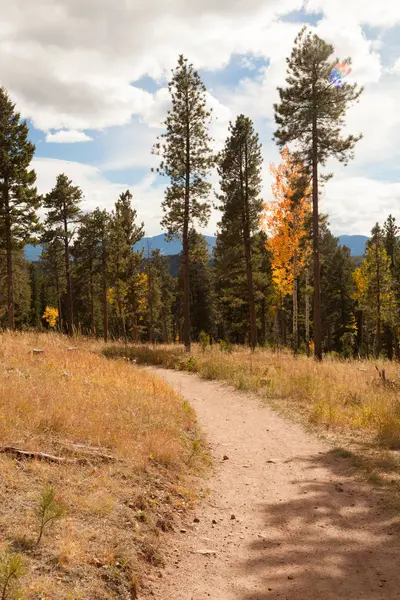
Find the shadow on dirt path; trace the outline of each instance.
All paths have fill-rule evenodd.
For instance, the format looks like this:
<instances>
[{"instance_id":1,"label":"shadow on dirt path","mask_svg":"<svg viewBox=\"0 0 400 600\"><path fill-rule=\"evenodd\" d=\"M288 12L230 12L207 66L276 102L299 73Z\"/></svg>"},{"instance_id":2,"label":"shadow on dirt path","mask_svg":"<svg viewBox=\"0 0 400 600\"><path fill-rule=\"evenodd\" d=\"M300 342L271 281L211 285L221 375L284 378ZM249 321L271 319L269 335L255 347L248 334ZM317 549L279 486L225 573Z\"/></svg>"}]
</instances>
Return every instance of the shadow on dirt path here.
<instances>
[{"instance_id":1,"label":"shadow on dirt path","mask_svg":"<svg viewBox=\"0 0 400 600\"><path fill-rule=\"evenodd\" d=\"M215 468L211 478L202 484L210 489L209 498L197 506L194 523L192 514L181 532L177 531L169 539L166 568L153 586L152 596L159 600L349 600L400 600L400 568L399 515L388 510L382 490L353 479L350 461L295 423L287 421L253 397L238 392L227 386L179 372L150 369L154 374L161 377L182 393L197 411L199 421L209 440L215 461Z\"/></svg>"}]
</instances>

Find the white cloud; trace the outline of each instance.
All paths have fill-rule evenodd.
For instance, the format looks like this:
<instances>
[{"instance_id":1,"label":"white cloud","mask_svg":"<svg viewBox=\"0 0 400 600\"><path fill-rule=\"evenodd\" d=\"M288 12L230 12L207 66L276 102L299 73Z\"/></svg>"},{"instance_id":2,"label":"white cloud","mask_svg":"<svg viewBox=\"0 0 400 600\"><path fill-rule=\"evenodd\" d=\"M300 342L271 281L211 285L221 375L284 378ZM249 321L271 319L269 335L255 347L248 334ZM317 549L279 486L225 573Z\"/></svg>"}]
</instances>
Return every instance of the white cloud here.
<instances>
[{"instance_id":1,"label":"white cloud","mask_svg":"<svg viewBox=\"0 0 400 600\"><path fill-rule=\"evenodd\" d=\"M321 210L329 214L329 219L332 230L336 235L345 234L360 234L369 235L372 227L377 222L382 224L390 213L400 222L400 183L379 181L368 177L353 177L338 177L329 181L323 194L323 199L321 205Z\"/></svg>"},{"instance_id":2,"label":"white cloud","mask_svg":"<svg viewBox=\"0 0 400 600\"><path fill-rule=\"evenodd\" d=\"M356 22L378 27L392 27L400 22L400 5L398 0L386 0L382 1L376 0L305 0L305 6L308 11L313 12L324 12L330 20L334 20L343 25L349 22Z\"/></svg>"},{"instance_id":3,"label":"white cloud","mask_svg":"<svg viewBox=\"0 0 400 600\"><path fill-rule=\"evenodd\" d=\"M57 175L64 172L72 181L82 189L84 196L81 209L86 212L91 211L96 208L111 210L120 193L130 188L133 195L133 205L137 209L139 222L144 221L147 235L154 235L160 232L161 208L161 202L163 198L164 187L154 185L156 181L156 175L149 174L133 186L123 182L119 183L110 182L101 172L99 168L87 164L55 159L34 158L32 165L37 174L38 190L40 194L46 194L54 187Z\"/></svg>"},{"instance_id":4,"label":"white cloud","mask_svg":"<svg viewBox=\"0 0 400 600\"><path fill-rule=\"evenodd\" d=\"M153 0L140 4L134 0L119 2L112 0L38 0L34 4L21 0L15 0L2 6L2 21L9 25L0 29L0 50L2 57L2 81L17 102L24 116L31 118L35 126L46 131L50 129L93 129L128 123L135 113L151 120L150 112L159 99L131 84L145 74L158 78L169 77L169 69L175 65L179 53L185 53L198 68L220 68L228 63L232 53L259 52L265 40L265 29L275 17L301 6L301 0L250 0L245 3L241 0L221 1L201 0L161 2Z\"/></svg>"},{"instance_id":5,"label":"white cloud","mask_svg":"<svg viewBox=\"0 0 400 600\"><path fill-rule=\"evenodd\" d=\"M46 136L46 142L51 143L76 143L92 141L93 139L82 131L70 130L61 130L54 133L48 133Z\"/></svg>"}]
</instances>

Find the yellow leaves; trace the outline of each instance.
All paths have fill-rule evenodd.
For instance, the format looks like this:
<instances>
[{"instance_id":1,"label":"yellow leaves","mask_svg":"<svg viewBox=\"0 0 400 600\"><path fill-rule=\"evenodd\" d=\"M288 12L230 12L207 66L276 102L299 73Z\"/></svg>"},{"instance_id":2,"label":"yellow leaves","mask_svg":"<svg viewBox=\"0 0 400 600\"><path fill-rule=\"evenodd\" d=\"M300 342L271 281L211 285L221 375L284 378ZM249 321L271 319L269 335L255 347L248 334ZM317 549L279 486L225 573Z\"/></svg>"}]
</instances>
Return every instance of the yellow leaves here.
<instances>
[{"instance_id":1,"label":"yellow leaves","mask_svg":"<svg viewBox=\"0 0 400 600\"><path fill-rule=\"evenodd\" d=\"M353 275L353 279L356 288L354 294L354 299L360 301L363 297L366 291L367 287L367 278L364 270L360 267L354 271Z\"/></svg>"},{"instance_id":2,"label":"yellow leaves","mask_svg":"<svg viewBox=\"0 0 400 600\"><path fill-rule=\"evenodd\" d=\"M44 313L43 312L42 318L45 322L46 321L50 328L54 328L56 326L59 315L59 312L57 308L53 307L47 306Z\"/></svg>"},{"instance_id":3,"label":"yellow leaves","mask_svg":"<svg viewBox=\"0 0 400 600\"><path fill-rule=\"evenodd\" d=\"M269 235L266 248L272 252L272 265L273 279L280 293L285 296L292 292L294 280L306 261L309 249L306 242L307 232L307 220L311 210L310 201L311 185L307 184L305 188L302 166L294 158L286 146L281 154L282 161L278 168L271 164L270 169L274 179L272 190L275 199L264 204L265 213L261 220L261 226Z\"/></svg>"}]
</instances>

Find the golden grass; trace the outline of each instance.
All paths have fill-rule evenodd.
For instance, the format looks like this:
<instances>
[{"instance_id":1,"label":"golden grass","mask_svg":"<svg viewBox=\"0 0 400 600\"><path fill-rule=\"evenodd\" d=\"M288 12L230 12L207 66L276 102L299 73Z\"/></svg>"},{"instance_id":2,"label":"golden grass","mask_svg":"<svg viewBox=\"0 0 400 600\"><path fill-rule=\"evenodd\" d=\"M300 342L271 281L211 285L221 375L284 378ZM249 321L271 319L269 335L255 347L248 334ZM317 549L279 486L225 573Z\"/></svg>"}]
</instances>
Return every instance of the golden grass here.
<instances>
[{"instance_id":1,"label":"golden grass","mask_svg":"<svg viewBox=\"0 0 400 600\"><path fill-rule=\"evenodd\" d=\"M143 362L161 364L170 368L180 368L196 372L204 378L223 380L240 390L254 392L275 402L275 406L288 407L307 416L311 423L367 433L373 436L383 445L392 449L400 449L400 365L373 361L343 361L328 358L321 363L303 356L294 357L288 352L275 352L258 348L254 353L244 347L234 347L233 352L221 352L218 346L207 348L204 353L196 344L190 357L186 356L181 348L175 346L111 348L106 352L111 355L124 354ZM376 366L386 369L387 385L383 384L376 370ZM391 386L390 381L398 382Z\"/></svg>"},{"instance_id":2,"label":"golden grass","mask_svg":"<svg viewBox=\"0 0 400 600\"><path fill-rule=\"evenodd\" d=\"M150 563L156 566L162 564L161 537L183 509L191 503L193 494L185 490L185 475L201 464L201 450L194 455L193 448L199 448L194 412L182 398L162 382L125 361L109 361L97 353L102 346L94 342L72 341L58 335L7 333L0 335L0 446L15 446L31 451L40 451L67 458L89 456L75 445L100 448L103 454L112 455L116 460L105 462L92 455L85 464L58 464L34 460L18 460L7 454L0 454L0 550L21 552L26 566L26 573L20 581L24 600L41 599L45 600L135 598L139 582L145 584L144 574ZM50 483L62 496L67 508L67 515L45 532L41 545L37 549L32 546L38 527L34 509L43 488ZM32 348L44 349L43 354L32 354Z\"/></svg>"}]
</instances>

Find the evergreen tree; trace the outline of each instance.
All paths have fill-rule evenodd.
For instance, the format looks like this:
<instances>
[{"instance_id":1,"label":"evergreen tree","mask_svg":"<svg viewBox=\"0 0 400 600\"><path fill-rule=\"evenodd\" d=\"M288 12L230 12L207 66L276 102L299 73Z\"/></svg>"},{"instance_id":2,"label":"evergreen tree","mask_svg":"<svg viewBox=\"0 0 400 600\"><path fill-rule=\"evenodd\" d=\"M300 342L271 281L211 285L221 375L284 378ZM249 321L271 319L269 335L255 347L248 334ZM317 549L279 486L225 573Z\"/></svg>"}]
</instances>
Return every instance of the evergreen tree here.
<instances>
[{"instance_id":1,"label":"evergreen tree","mask_svg":"<svg viewBox=\"0 0 400 600\"><path fill-rule=\"evenodd\" d=\"M257 344L257 327L252 252L252 240L258 228L262 209L262 201L260 197L262 180L261 175L262 165L261 148L258 137L254 130L252 121L243 115L239 115L234 125L230 124L228 137L220 157L218 170L220 177L221 196L219 196L222 219L219 225L224 236L231 239L232 247L238 244L237 237L239 233L245 259L247 286L247 301L249 314L250 332L249 338L250 346L254 349Z\"/></svg>"},{"instance_id":2,"label":"evergreen tree","mask_svg":"<svg viewBox=\"0 0 400 600\"><path fill-rule=\"evenodd\" d=\"M348 355L352 354L350 349L354 347L354 338L356 331L356 324L354 312L354 294L353 275L354 267L351 257L349 248L339 246L339 240L332 235L325 223L320 229L321 271L321 297L322 335L325 351L343 352Z\"/></svg>"},{"instance_id":3,"label":"evergreen tree","mask_svg":"<svg viewBox=\"0 0 400 600\"><path fill-rule=\"evenodd\" d=\"M88 319L92 336L96 336L96 325L95 310L98 280L97 275L99 271L100 263L99 259L100 245L98 227L97 221L93 213L88 213L82 217L75 241L72 249L72 253L74 260L75 279L80 289L80 293L75 294L82 301L83 314L87 313L86 307L89 307Z\"/></svg>"},{"instance_id":4,"label":"evergreen tree","mask_svg":"<svg viewBox=\"0 0 400 600\"><path fill-rule=\"evenodd\" d=\"M15 326L15 287L18 283L15 278L14 257L14 253L22 249L26 243L33 241L33 235L39 232L39 223L36 211L41 203L34 185L37 176L30 166L35 150L34 145L27 140L29 131L26 122L21 122L20 117L4 88L0 88L0 249L5 252L7 272L6 284L7 288L7 323L9 329L14 330ZM15 256L17 262L20 256Z\"/></svg>"},{"instance_id":5,"label":"evergreen tree","mask_svg":"<svg viewBox=\"0 0 400 600\"><path fill-rule=\"evenodd\" d=\"M148 339L151 344L156 340L161 340L167 343L170 341L171 329L171 316L174 288L174 284L173 279L168 270L168 262L159 249L154 250L150 253L148 248L148 256L146 260L146 271L148 283Z\"/></svg>"},{"instance_id":6,"label":"evergreen tree","mask_svg":"<svg viewBox=\"0 0 400 600\"><path fill-rule=\"evenodd\" d=\"M61 174L57 176L56 184L52 191L45 196L44 205L47 210L46 221L46 234L49 238L62 240L64 248L64 257L66 288L66 296L67 332L69 336L73 336L73 303L70 254L71 242L75 231L70 227L75 225L81 218L81 211L79 205L83 195L81 190L78 186L74 186L65 174Z\"/></svg>"},{"instance_id":7,"label":"evergreen tree","mask_svg":"<svg viewBox=\"0 0 400 600\"><path fill-rule=\"evenodd\" d=\"M183 337L186 350L190 352L191 344L190 334L189 231L197 222L204 226L208 221L210 210L207 200L210 190L210 185L207 181L207 176L213 162L208 131L211 114L206 107L206 89L199 76L190 63L181 55L169 85L172 102L172 107L164 123L166 131L154 148L154 152L162 157L158 173L170 178L170 184L166 191L163 207L165 215L161 224L167 229L169 236L179 235L182 239L183 301L184 333Z\"/></svg>"},{"instance_id":8,"label":"evergreen tree","mask_svg":"<svg viewBox=\"0 0 400 600\"><path fill-rule=\"evenodd\" d=\"M44 307L42 307L41 299L42 277L41 269L35 262L31 262L28 267L29 275L29 281L31 293L31 310L30 323L33 327L37 329L41 328L41 316L43 313Z\"/></svg>"},{"instance_id":9,"label":"evergreen tree","mask_svg":"<svg viewBox=\"0 0 400 600\"><path fill-rule=\"evenodd\" d=\"M63 330L64 317L63 304L62 300L65 296L66 289L64 247L63 241L60 238L55 236L53 231L49 231L44 234L41 254L39 264L43 277L42 283L43 291L41 302L41 306L44 311L45 306L53 306L57 308L59 314L58 325L61 331Z\"/></svg>"},{"instance_id":10,"label":"evergreen tree","mask_svg":"<svg viewBox=\"0 0 400 600\"><path fill-rule=\"evenodd\" d=\"M390 214L383 226L384 243L386 251L390 260L391 270L396 297L400 298L400 264L399 255L400 251L399 236L400 230L396 223L396 219ZM399 358L399 345L397 331L395 327L386 324L384 325L383 340L384 346L386 350L388 358L391 360L393 359L393 347L395 351L396 357ZM399 320L397 315L396 322Z\"/></svg>"},{"instance_id":11,"label":"evergreen tree","mask_svg":"<svg viewBox=\"0 0 400 600\"><path fill-rule=\"evenodd\" d=\"M15 250L13 253L13 266L14 282L13 286L14 304L14 319L15 327L22 327L30 324L31 320L31 291L28 264L25 260L23 250ZM0 320L3 326L8 326L8 312L7 259L4 253L0 255Z\"/></svg>"},{"instance_id":12,"label":"evergreen tree","mask_svg":"<svg viewBox=\"0 0 400 600\"><path fill-rule=\"evenodd\" d=\"M189 234L190 252L190 299L191 321L191 334L194 340L198 340L200 332L204 331L212 337L214 334L214 300L212 274L210 266L210 257L207 243L203 235L191 230Z\"/></svg>"},{"instance_id":13,"label":"evergreen tree","mask_svg":"<svg viewBox=\"0 0 400 600\"><path fill-rule=\"evenodd\" d=\"M128 190L121 194L115 205L115 211L112 216L110 240L110 262L113 266L113 299L117 312L122 331L120 331L126 340L129 334L133 336L134 341L138 341L138 313L141 294L141 283L138 278L138 268L142 261L142 253L133 250L135 244L141 240L144 234L143 225L136 225L137 211L132 206L132 193Z\"/></svg>"},{"instance_id":14,"label":"evergreen tree","mask_svg":"<svg viewBox=\"0 0 400 600\"><path fill-rule=\"evenodd\" d=\"M94 220L96 229L99 254L97 258L101 275L102 300L103 312L103 338L107 344L109 332L109 308L108 291L110 275L110 268L109 261L111 238L111 218L107 211L96 208L92 215Z\"/></svg>"},{"instance_id":15,"label":"evergreen tree","mask_svg":"<svg viewBox=\"0 0 400 600\"><path fill-rule=\"evenodd\" d=\"M366 253L362 264L355 272L354 278L357 288L356 296L361 307L365 311L374 333L373 352L377 358L382 350L382 326L386 324L392 326L396 325L396 318L398 310L398 302L395 295L390 259L387 253L381 228L376 224L373 229Z\"/></svg>"},{"instance_id":16,"label":"evergreen tree","mask_svg":"<svg viewBox=\"0 0 400 600\"><path fill-rule=\"evenodd\" d=\"M288 66L287 86L279 89L280 103L274 105L276 121L278 128L274 135L278 144L282 147L292 142L297 142L297 149L306 169L312 176L313 220L314 295L314 331L315 355L317 359L322 360L320 285L318 181L319 165L325 166L328 157L334 157L345 164L352 157L355 144L360 138L352 135L342 138L341 131L344 124L344 116L349 105L358 99L362 91L356 84L344 83L338 87L330 78L337 60L332 60L334 48L316 35L303 28L297 37L291 55L287 60ZM345 64L350 64L350 59L346 59Z\"/></svg>"}]
</instances>

